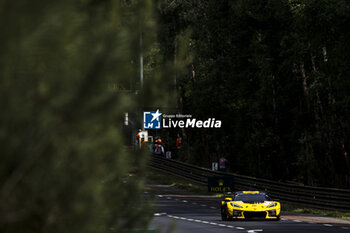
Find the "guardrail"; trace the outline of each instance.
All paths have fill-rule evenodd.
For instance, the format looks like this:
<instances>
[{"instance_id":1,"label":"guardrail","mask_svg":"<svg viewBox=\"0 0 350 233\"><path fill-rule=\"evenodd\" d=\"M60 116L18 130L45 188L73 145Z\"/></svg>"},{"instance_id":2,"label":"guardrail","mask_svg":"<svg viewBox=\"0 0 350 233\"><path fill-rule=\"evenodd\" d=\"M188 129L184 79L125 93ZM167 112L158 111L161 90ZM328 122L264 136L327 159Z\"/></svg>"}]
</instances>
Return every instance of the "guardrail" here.
<instances>
[{"instance_id":1,"label":"guardrail","mask_svg":"<svg viewBox=\"0 0 350 233\"><path fill-rule=\"evenodd\" d=\"M208 177L213 176L227 176L232 177L234 184L234 188L236 191L241 190L254 190L267 191L272 198L277 198L283 201L299 204L310 207L314 207L324 209L350 211L350 189L321 188L319 187L306 186L291 184L246 176L215 171L188 164L182 162L164 158L160 156L153 155L150 164L151 168L157 170L183 178L200 185L207 185Z\"/></svg>"}]
</instances>

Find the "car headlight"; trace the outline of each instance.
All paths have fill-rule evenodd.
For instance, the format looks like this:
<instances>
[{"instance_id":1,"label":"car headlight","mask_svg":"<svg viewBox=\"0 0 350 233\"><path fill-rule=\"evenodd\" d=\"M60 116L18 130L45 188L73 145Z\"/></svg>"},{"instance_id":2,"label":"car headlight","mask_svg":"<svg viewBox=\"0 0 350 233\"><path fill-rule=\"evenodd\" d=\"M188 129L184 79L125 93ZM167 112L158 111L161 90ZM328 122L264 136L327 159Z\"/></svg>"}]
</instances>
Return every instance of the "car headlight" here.
<instances>
[{"instance_id":1,"label":"car headlight","mask_svg":"<svg viewBox=\"0 0 350 233\"><path fill-rule=\"evenodd\" d=\"M234 203L230 203L230 204L232 207L243 208L243 207L239 205Z\"/></svg>"},{"instance_id":2,"label":"car headlight","mask_svg":"<svg viewBox=\"0 0 350 233\"><path fill-rule=\"evenodd\" d=\"M269 208L277 206L277 203L275 203L268 205L267 208Z\"/></svg>"}]
</instances>

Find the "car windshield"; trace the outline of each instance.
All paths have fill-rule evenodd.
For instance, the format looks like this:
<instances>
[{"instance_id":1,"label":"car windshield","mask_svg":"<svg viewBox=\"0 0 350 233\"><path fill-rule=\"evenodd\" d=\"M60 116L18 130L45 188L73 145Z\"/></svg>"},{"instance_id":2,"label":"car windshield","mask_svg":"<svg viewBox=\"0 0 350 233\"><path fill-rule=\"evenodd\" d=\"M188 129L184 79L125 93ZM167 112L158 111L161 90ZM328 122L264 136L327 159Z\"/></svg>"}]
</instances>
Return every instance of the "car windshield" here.
<instances>
[{"instance_id":1,"label":"car windshield","mask_svg":"<svg viewBox=\"0 0 350 233\"><path fill-rule=\"evenodd\" d=\"M263 203L265 201L271 201L271 198L264 194L239 194L234 197L234 201L241 201L245 203L255 204L258 203Z\"/></svg>"}]
</instances>

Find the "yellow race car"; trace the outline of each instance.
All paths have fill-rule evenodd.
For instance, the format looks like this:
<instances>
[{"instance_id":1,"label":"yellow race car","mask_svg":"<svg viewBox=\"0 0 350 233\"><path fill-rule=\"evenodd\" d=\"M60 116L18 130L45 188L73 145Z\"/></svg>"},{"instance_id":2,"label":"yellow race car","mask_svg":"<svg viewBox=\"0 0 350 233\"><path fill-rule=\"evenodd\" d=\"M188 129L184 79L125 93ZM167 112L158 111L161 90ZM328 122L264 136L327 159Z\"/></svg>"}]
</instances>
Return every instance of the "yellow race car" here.
<instances>
[{"instance_id":1,"label":"yellow race car","mask_svg":"<svg viewBox=\"0 0 350 233\"><path fill-rule=\"evenodd\" d=\"M221 201L221 216L223 221L227 221L233 219L261 218L279 220L280 217L281 207L280 203L271 199L265 192L255 191L241 191L236 193L231 197L227 197Z\"/></svg>"}]
</instances>

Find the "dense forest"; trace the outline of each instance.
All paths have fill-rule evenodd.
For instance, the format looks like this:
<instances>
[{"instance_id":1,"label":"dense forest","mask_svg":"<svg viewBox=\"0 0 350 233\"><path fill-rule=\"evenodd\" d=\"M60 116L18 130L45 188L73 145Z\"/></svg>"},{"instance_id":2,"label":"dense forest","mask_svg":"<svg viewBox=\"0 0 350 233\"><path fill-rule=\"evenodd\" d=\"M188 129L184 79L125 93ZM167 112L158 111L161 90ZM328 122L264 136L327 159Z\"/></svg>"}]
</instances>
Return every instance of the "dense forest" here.
<instances>
[{"instance_id":1,"label":"dense forest","mask_svg":"<svg viewBox=\"0 0 350 233\"><path fill-rule=\"evenodd\" d=\"M184 140L184 145L181 152L180 159L208 167L221 156L226 156L230 162L230 170L236 173L278 180L294 181L310 185L341 187L350 187L350 159L348 154L350 139L350 42L350 2L345 0L247 0L199 1L174 0L162 2L158 15L160 23L158 36L161 51L167 63L183 63L186 69L169 78L174 80L177 97L177 109L178 113L191 114L199 118L214 117L223 121L222 129L186 129L181 132ZM186 41L184 50L182 41Z\"/></svg>"}]
</instances>

